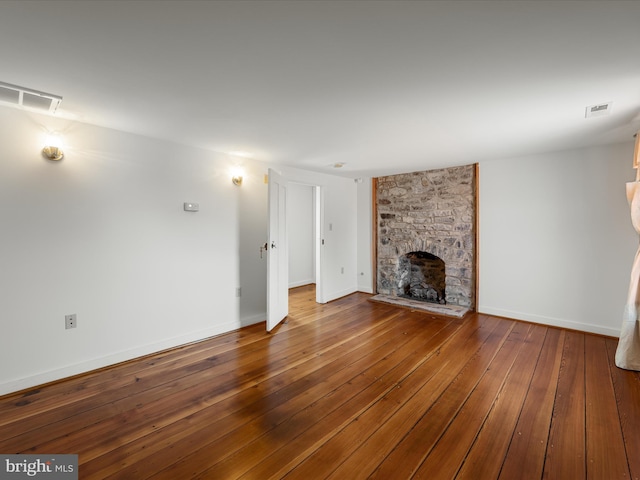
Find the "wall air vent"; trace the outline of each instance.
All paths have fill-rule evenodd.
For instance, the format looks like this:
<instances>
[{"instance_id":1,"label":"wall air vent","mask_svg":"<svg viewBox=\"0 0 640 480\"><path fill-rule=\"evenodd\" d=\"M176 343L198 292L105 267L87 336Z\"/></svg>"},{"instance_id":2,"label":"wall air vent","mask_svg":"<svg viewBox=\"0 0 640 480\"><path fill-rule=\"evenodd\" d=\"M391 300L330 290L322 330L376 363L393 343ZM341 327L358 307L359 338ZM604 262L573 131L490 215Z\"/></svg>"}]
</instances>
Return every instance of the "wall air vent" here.
<instances>
[{"instance_id":1,"label":"wall air vent","mask_svg":"<svg viewBox=\"0 0 640 480\"><path fill-rule=\"evenodd\" d=\"M37 111L51 113L55 113L62 100L61 96L56 95L22 87L2 82L0 82L0 103Z\"/></svg>"},{"instance_id":2,"label":"wall air vent","mask_svg":"<svg viewBox=\"0 0 640 480\"><path fill-rule=\"evenodd\" d=\"M607 103L599 104L586 107L585 112L585 118L604 116L609 115L611 111L612 101Z\"/></svg>"}]
</instances>

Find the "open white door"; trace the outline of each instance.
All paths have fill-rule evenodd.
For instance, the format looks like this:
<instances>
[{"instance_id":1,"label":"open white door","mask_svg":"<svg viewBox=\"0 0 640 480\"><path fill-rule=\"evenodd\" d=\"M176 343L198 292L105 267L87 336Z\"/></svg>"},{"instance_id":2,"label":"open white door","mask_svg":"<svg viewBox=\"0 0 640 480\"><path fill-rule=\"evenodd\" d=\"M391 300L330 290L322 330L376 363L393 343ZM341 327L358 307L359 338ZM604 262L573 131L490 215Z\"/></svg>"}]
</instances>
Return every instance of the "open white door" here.
<instances>
[{"instance_id":1,"label":"open white door","mask_svg":"<svg viewBox=\"0 0 640 480\"><path fill-rule=\"evenodd\" d=\"M268 213L269 219L267 267L267 309L266 330L270 331L288 315L288 255L286 213L287 187L285 179L273 170L269 168L268 177Z\"/></svg>"}]
</instances>

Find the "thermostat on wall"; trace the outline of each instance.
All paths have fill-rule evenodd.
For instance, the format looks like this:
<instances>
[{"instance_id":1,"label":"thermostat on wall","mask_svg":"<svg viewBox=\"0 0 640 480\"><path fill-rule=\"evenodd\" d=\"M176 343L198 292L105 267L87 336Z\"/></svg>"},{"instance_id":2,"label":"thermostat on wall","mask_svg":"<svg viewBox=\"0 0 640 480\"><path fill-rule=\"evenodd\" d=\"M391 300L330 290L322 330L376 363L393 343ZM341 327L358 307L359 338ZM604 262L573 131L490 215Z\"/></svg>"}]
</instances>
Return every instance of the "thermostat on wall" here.
<instances>
[{"instance_id":1,"label":"thermostat on wall","mask_svg":"<svg viewBox=\"0 0 640 480\"><path fill-rule=\"evenodd\" d=\"M199 211L199 204L197 203L193 203L185 202L184 205L184 211L195 212Z\"/></svg>"}]
</instances>

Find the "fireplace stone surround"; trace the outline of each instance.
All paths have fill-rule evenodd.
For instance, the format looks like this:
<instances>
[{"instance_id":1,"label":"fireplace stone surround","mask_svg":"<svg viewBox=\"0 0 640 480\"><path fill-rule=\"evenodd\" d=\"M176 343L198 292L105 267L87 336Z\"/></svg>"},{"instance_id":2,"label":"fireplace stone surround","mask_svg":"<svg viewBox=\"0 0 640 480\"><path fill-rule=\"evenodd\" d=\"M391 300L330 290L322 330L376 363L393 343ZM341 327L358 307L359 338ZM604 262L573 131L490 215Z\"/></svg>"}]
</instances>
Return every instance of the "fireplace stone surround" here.
<instances>
[{"instance_id":1,"label":"fireplace stone surround","mask_svg":"<svg viewBox=\"0 0 640 480\"><path fill-rule=\"evenodd\" d=\"M376 181L377 235L377 293L448 304L475 309L476 209L476 165L456 167L380 177ZM439 258L444 264L444 295L439 297L436 290L422 280L422 286L414 287L415 295L407 294L408 279L407 264L412 257ZM431 289L436 291L436 301Z\"/></svg>"}]
</instances>

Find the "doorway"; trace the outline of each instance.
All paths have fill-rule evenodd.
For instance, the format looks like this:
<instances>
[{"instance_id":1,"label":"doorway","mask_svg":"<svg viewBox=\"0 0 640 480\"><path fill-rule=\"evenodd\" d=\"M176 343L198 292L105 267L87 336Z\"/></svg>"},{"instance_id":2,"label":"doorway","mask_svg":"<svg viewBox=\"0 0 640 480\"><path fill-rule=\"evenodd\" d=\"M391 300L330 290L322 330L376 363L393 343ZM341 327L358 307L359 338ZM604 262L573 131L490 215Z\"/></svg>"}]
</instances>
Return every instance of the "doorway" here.
<instances>
[{"instance_id":1,"label":"doorway","mask_svg":"<svg viewBox=\"0 0 640 480\"><path fill-rule=\"evenodd\" d=\"M269 205L268 209L269 219L267 275L267 331L270 331L288 315L288 295L290 286L316 283L316 302L323 303L322 272L322 239L323 191L320 186L301 183L269 169ZM292 243L294 257L290 262L289 257ZM294 277L289 281L289 271L294 270Z\"/></svg>"},{"instance_id":2,"label":"doorway","mask_svg":"<svg viewBox=\"0 0 640 480\"><path fill-rule=\"evenodd\" d=\"M287 221L288 231L289 263L288 267L289 275L289 288L312 284L319 285L319 252L321 241L319 234L320 229L319 216L319 187L311 185L290 182L288 190Z\"/></svg>"}]
</instances>

